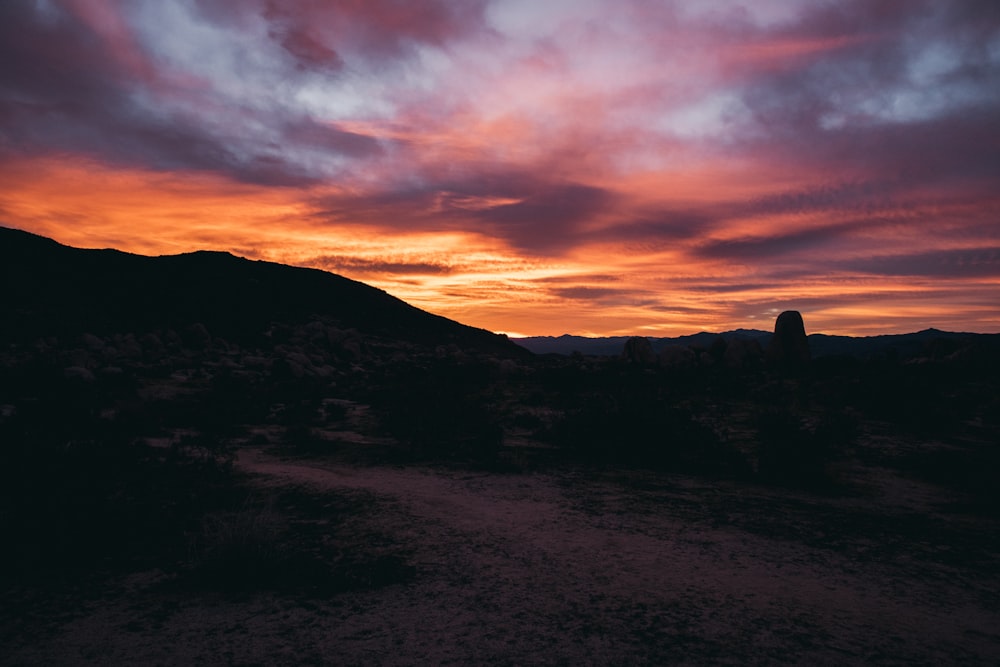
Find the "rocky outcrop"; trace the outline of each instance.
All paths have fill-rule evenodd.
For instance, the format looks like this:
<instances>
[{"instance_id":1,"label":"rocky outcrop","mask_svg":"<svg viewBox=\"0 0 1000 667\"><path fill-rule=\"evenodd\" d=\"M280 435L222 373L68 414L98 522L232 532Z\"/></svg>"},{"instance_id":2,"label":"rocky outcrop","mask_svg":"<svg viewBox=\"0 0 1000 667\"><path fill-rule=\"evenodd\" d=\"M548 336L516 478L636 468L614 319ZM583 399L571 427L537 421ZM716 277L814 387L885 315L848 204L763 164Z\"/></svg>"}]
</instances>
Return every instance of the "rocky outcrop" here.
<instances>
[{"instance_id":1,"label":"rocky outcrop","mask_svg":"<svg viewBox=\"0 0 1000 667\"><path fill-rule=\"evenodd\" d=\"M802 366L810 361L810 352L802 315L797 311L784 311L778 317L775 324L774 334L767 349L767 359L771 364L793 367Z\"/></svg>"},{"instance_id":2,"label":"rocky outcrop","mask_svg":"<svg viewBox=\"0 0 1000 667\"><path fill-rule=\"evenodd\" d=\"M621 358L631 363L646 364L652 364L656 362L656 357L649 339L645 337L635 336L627 340L624 347Z\"/></svg>"}]
</instances>

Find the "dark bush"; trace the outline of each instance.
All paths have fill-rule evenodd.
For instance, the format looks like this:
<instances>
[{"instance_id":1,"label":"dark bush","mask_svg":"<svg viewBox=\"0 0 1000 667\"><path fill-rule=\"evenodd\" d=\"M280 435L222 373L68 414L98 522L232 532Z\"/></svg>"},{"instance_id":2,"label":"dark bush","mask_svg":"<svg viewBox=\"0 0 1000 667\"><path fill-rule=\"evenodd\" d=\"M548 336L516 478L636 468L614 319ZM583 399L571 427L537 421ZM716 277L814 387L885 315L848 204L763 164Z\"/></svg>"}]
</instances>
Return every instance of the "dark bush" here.
<instances>
[{"instance_id":1,"label":"dark bush","mask_svg":"<svg viewBox=\"0 0 1000 667\"><path fill-rule=\"evenodd\" d=\"M794 487L818 489L829 487L836 482L831 465L841 458L857 437L858 431L857 419L844 412L826 413L817 418L812 425L791 411L773 409L762 412L756 419L758 474L765 481Z\"/></svg>"},{"instance_id":2,"label":"dark bush","mask_svg":"<svg viewBox=\"0 0 1000 667\"><path fill-rule=\"evenodd\" d=\"M382 427L395 438L409 447L411 452L418 457L436 457L490 460L496 457L502 444L503 432L498 415L494 411L486 382L487 374L476 372L475 366L443 365L432 369L415 369L401 377L386 383L374 397L374 402L379 412Z\"/></svg>"},{"instance_id":3,"label":"dark bush","mask_svg":"<svg viewBox=\"0 0 1000 667\"><path fill-rule=\"evenodd\" d=\"M286 526L284 519L269 503L262 503L249 498L236 510L207 513L200 521L197 530L191 534L190 545L194 579L210 587L232 592L269 588L279 584L291 569L290 557L284 537Z\"/></svg>"},{"instance_id":4,"label":"dark bush","mask_svg":"<svg viewBox=\"0 0 1000 667\"><path fill-rule=\"evenodd\" d=\"M746 466L744 459L736 450L722 442L713 430L696 419L691 411L657 402L654 396L622 402L607 395L593 398L582 407L568 412L553 428L552 439L567 451L593 461L618 463L690 472L715 472L742 473Z\"/></svg>"}]
</instances>

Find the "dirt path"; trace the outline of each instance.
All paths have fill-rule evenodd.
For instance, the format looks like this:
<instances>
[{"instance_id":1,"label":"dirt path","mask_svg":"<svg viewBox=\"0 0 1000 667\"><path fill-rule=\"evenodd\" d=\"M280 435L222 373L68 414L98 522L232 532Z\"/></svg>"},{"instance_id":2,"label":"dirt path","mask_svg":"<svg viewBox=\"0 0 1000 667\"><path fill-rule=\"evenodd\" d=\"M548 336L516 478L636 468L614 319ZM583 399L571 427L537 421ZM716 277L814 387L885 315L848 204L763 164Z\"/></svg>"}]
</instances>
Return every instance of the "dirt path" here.
<instances>
[{"instance_id":1,"label":"dirt path","mask_svg":"<svg viewBox=\"0 0 1000 667\"><path fill-rule=\"evenodd\" d=\"M779 511L766 496L680 477L654 477L639 485L623 485L613 479L573 472L504 475L417 468L360 467L324 462L279 460L258 450L245 450L237 465L258 475L261 486L302 485L317 494L362 492L376 496L375 510L358 519L406 547L417 574L409 583L340 594L318 602L263 594L249 599L156 597L137 578L66 626L56 641L8 656L12 664L87 662L110 664L789 664L994 664L1000 657L1000 571L995 560L967 567L926 558L931 546L884 556L871 535L833 545L797 533L816 529L806 521L769 535L729 519L735 511L785 525L798 519Z\"/></svg>"},{"instance_id":2,"label":"dirt path","mask_svg":"<svg viewBox=\"0 0 1000 667\"><path fill-rule=\"evenodd\" d=\"M907 564L884 563L761 536L717 523L692 511L669 511L698 501L703 489L676 487L668 502L654 494L566 474L492 475L395 468L362 468L282 462L251 451L240 461L245 468L285 482L309 484L317 490L362 489L385 499L380 527L415 547L415 563L422 575L411 588L383 600L375 613L355 615L341 632L383 658L409 662L500 658L514 662L595 662L703 660L741 663L749 661L840 662L988 660L1000 655L1000 615L982 602L999 589L995 578L974 591L944 564L932 572L937 578L910 582Z\"/></svg>"}]
</instances>

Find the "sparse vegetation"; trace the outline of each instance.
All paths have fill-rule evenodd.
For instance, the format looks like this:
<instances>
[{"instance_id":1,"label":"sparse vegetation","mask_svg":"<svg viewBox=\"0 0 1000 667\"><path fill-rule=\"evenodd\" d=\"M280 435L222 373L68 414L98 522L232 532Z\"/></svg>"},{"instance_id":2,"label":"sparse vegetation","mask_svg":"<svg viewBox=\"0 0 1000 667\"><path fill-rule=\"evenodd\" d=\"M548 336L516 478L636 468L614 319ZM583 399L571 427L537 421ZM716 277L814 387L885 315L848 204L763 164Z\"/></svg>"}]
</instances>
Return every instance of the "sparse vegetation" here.
<instances>
[{"instance_id":1,"label":"sparse vegetation","mask_svg":"<svg viewBox=\"0 0 1000 667\"><path fill-rule=\"evenodd\" d=\"M272 503L263 503L249 496L239 509L207 513L202 517L197 530L190 535L190 552L196 578L206 585L229 591L257 590L278 584L285 573L291 570L290 556L285 535L287 528L284 517L275 510Z\"/></svg>"}]
</instances>

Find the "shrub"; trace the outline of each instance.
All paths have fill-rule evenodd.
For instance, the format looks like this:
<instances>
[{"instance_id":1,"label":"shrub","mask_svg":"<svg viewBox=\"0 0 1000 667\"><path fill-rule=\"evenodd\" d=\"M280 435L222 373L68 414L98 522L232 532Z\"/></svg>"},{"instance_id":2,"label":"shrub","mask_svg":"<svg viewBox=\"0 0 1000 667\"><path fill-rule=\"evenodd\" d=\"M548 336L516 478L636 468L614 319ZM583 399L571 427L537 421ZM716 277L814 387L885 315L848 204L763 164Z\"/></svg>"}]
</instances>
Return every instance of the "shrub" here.
<instances>
[{"instance_id":1,"label":"shrub","mask_svg":"<svg viewBox=\"0 0 1000 667\"><path fill-rule=\"evenodd\" d=\"M246 591L275 584L283 576L288 558L282 539L284 523L280 514L275 511L271 502L260 503L249 497L238 510L209 513L202 518L198 532L191 536L191 549L196 579L212 587L228 591Z\"/></svg>"}]
</instances>

